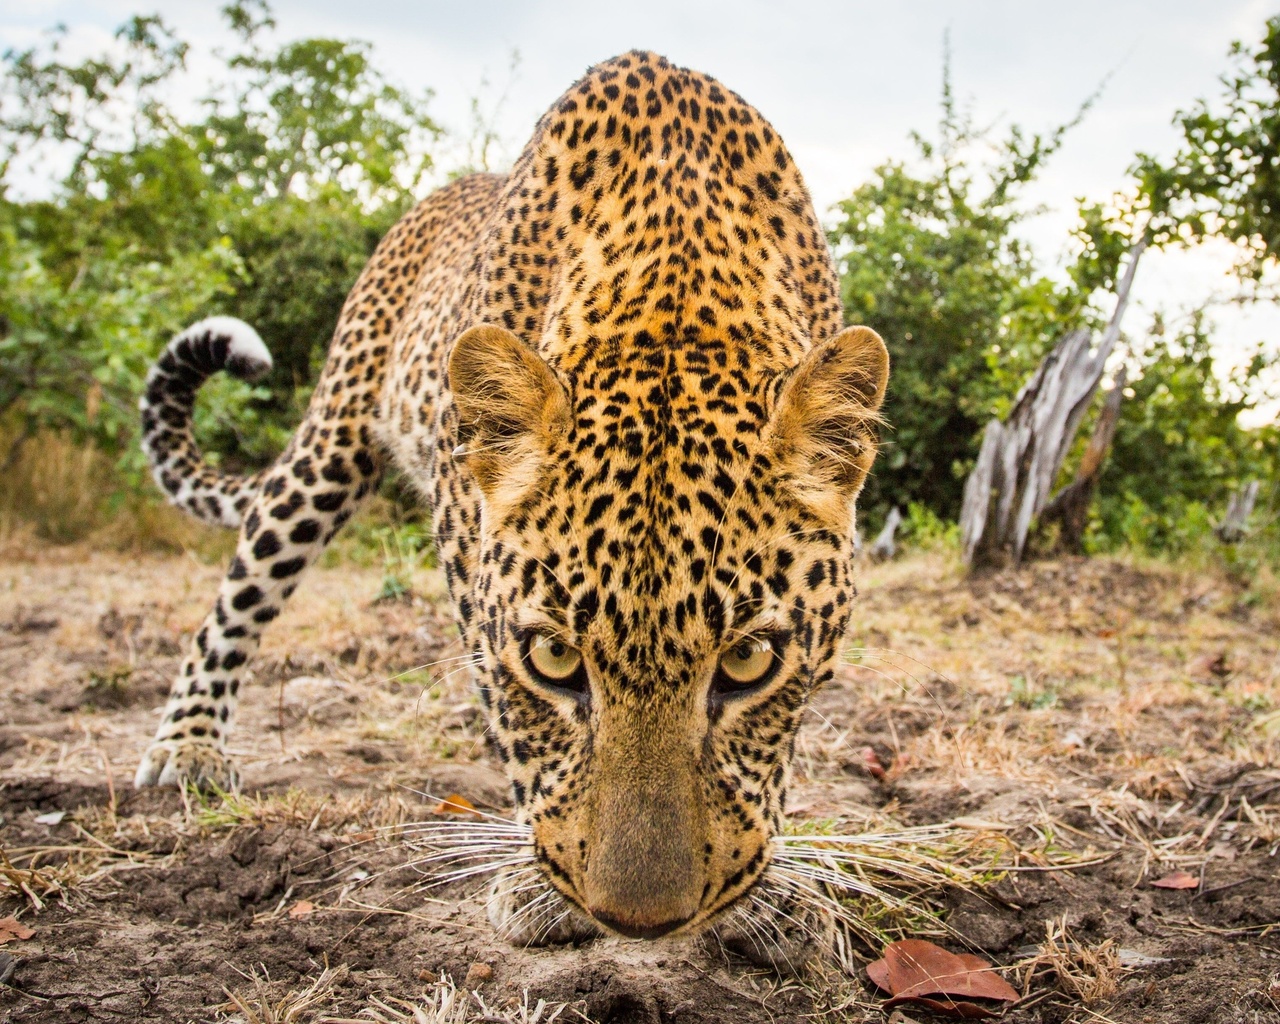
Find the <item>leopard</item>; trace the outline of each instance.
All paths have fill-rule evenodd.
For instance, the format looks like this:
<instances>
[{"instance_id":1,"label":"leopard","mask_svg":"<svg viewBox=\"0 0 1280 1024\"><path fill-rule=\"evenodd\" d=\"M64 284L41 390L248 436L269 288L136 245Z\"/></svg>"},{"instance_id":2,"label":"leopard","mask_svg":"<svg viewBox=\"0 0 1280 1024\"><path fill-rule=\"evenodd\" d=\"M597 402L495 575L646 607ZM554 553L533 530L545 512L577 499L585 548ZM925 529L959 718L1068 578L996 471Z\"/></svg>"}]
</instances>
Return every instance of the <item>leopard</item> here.
<instances>
[{"instance_id":1,"label":"leopard","mask_svg":"<svg viewBox=\"0 0 1280 1024\"><path fill-rule=\"evenodd\" d=\"M252 381L271 369L270 352L251 326L229 316L199 321L174 338L150 371L141 403L142 441L159 488L181 509L240 533L213 608L193 637L135 785L235 787L239 774L227 750L240 689L262 635L324 548L395 468L416 488L431 516L435 546L494 751L504 766L531 871L493 881L487 914L516 944L708 934L775 964L807 958L831 931L772 877L798 729L813 694L835 676L855 601L856 500L877 454L890 357L872 328L844 325L837 269L807 187L780 136L755 108L716 79L639 50L595 64L546 111L508 174L469 173L430 193L381 240L342 308L326 362L302 421L278 461L254 475L232 475L207 462L193 434L193 402L202 383L216 371Z\"/></svg>"}]
</instances>

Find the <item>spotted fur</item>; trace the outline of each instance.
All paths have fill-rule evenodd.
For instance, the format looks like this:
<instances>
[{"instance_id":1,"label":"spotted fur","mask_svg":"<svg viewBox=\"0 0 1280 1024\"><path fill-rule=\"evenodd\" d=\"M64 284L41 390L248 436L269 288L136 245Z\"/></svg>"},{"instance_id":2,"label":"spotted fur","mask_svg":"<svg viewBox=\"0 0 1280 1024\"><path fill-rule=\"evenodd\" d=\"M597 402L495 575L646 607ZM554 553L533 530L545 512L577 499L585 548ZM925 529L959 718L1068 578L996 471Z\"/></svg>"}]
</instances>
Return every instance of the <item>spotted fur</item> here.
<instances>
[{"instance_id":1,"label":"spotted fur","mask_svg":"<svg viewBox=\"0 0 1280 1024\"><path fill-rule=\"evenodd\" d=\"M836 272L805 186L778 134L752 107L713 79L636 51L596 66L545 115L509 176L469 175L429 196L383 240L343 309L327 365L299 433L274 467L239 490L199 469L181 414L208 359L172 384L154 383L174 457L153 443L162 487L204 501L212 491L249 499L236 555L179 678L137 782L228 781L234 773L223 751L244 666L302 570L372 490L388 458L415 480L433 510L439 556L521 820L531 826L538 884L495 887L490 916L523 942L607 929L639 937L718 926L761 934L743 899L765 877L781 817L794 738L809 696L831 676L853 606L853 502L872 461L888 356L872 330L842 327ZM530 645L545 642L581 656L577 674L556 682L533 670ZM738 650L771 652L768 672L749 687L725 682L725 659ZM565 907L552 931L518 927L530 900L559 900ZM180 367L194 345L179 338L165 359Z\"/></svg>"},{"instance_id":2,"label":"spotted fur","mask_svg":"<svg viewBox=\"0 0 1280 1024\"><path fill-rule=\"evenodd\" d=\"M246 477L223 473L205 463L195 444L192 429L192 409L198 389L211 375L222 370L242 380L255 381L269 372L273 363L269 352L254 328L233 317L219 316L201 320L176 336L150 371L139 404L142 426L141 445L151 464L153 476L170 501L207 523L234 528L240 526L241 514L259 488L261 474Z\"/></svg>"}]
</instances>

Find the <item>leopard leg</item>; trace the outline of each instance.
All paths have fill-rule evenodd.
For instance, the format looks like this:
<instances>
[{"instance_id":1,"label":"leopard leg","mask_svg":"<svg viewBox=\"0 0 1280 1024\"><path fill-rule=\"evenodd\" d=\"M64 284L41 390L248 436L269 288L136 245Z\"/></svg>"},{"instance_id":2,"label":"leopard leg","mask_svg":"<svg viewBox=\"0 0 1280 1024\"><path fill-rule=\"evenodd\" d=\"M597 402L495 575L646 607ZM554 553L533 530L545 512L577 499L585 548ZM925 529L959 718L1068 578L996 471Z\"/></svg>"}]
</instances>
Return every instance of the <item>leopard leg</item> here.
<instances>
[{"instance_id":1,"label":"leopard leg","mask_svg":"<svg viewBox=\"0 0 1280 1024\"><path fill-rule=\"evenodd\" d=\"M296 441L263 480L262 487L245 513L237 548L214 606L196 636L172 688L156 735L137 770L135 786L193 784L232 790L238 783L235 767L225 751L246 666L258 647L262 631L277 615L297 585L299 576L375 488L383 465L378 450L355 439L367 431L324 430L304 425Z\"/></svg>"},{"instance_id":2,"label":"leopard leg","mask_svg":"<svg viewBox=\"0 0 1280 1024\"><path fill-rule=\"evenodd\" d=\"M152 373L142 405L145 446L161 486L175 502L211 521L241 525L238 545L214 607L199 630L171 690L159 728L137 771L135 785L234 786L238 779L225 749L245 671L265 629L295 590L299 576L375 488L385 463L386 441L375 435L388 356L427 250L447 222L439 204L427 200L401 219L382 241L343 306L327 361L305 418L288 449L268 472L243 480L230 479L204 464L189 429L196 389L210 373L223 369L249 377L271 365L265 347L248 326L224 317L200 323L175 339Z\"/></svg>"}]
</instances>

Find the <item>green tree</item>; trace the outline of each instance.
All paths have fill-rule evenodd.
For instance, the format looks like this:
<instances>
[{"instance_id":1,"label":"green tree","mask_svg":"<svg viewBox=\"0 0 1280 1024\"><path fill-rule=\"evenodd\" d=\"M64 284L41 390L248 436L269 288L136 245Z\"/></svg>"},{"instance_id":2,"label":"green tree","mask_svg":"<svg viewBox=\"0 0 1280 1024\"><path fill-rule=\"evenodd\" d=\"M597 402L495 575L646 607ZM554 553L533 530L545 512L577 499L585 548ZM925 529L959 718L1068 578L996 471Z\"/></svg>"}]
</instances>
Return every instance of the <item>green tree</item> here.
<instances>
[{"instance_id":1,"label":"green tree","mask_svg":"<svg viewBox=\"0 0 1280 1024\"><path fill-rule=\"evenodd\" d=\"M1220 80L1224 90L1215 102L1203 99L1175 118L1184 139L1180 152L1168 163L1142 153L1136 165L1143 193L1150 197L1152 208L1184 228L1186 239L1200 239L1212 234L1235 242L1242 248L1241 274L1257 282L1270 261L1280 254L1280 14L1266 20L1261 44L1254 50L1237 41L1230 52L1232 67Z\"/></svg>"},{"instance_id":2,"label":"green tree","mask_svg":"<svg viewBox=\"0 0 1280 1024\"><path fill-rule=\"evenodd\" d=\"M225 59L226 72L207 88L199 117L183 122L164 103L177 75L184 74L189 48L156 16L133 18L120 29L118 52L72 64L62 59L59 31L46 46L4 54L0 104L0 310L1 315L0 409L23 421L22 435L42 427L84 428L96 421L95 440L114 448L127 434L145 368L171 334L192 319L215 312L233 312L255 323L277 357L277 368L265 386L252 389L223 382L204 395L198 421L215 450L242 463L262 463L278 449L306 398L347 291L383 233L414 199L440 131L426 112L427 99L398 87L371 65L367 44L325 38L270 43L271 13L263 2L239 0L223 10L242 45ZM25 202L10 196L9 173L18 155L27 160L69 159L67 172L52 199Z\"/></svg>"},{"instance_id":3,"label":"green tree","mask_svg":"<svg viewBox=\"0 0 1280 1024\"><path fill-rule=\"evenodd\" d=\"M243 39L246 48L228 59L229 78L223 87L205 100L210 116L194 129L202 156L216 185L223 191L243 190L257 202L290 196L312 197L325 188L335 188L369 209L387 205L404 206L432 165L430 150L441 130L427 112L430 95L417 96L388 80L371 62L367 43L318 38L287 42L275 49L264 48L260 37L274 25L266 3L238 1L224 8L224 14Z\"/></svg>"},{"instance_id":4,"label":"green tree","mask_svg":"<svg viewBox=\"0 0 1280 1024\"><path fill-rule=\"evenodd\" d=\"M229 292L228 283L238 268L238 258L225 242L163 263L139 260L130 255L89 260L70 283L43 264L41 248L21 238L10 209L0 211L0 420L16 431L7 451L0 451L0 464L7 464L30 438L43 429L70 429L81 439L117 451L136 426L136 398L156 349L156 340L176 333L215 297ZM128 465L138 469L139 457L129 448Z\"/></svg>"},{"instance_id":5,"label":"green tree","mask_svg":"<svg viewBox=\"0 0 1280 1024\"><path fill-rule=\"evenodd\" d=\"M386 205L368 213L329 187L311 201L289 196L246 209L231 224L230 242L242 262L242 271L227 294L205 308L230 311L255 326L273 354L273 372L251 390L225 380L210 385L229 389L226 394L247 398L246 404L214 401L212 414L202 420L207 444L241 466L261 466L279 452L301 416L327 352L332 332L344 300L376 245L402 211L399 205Z\"/></svg>"},{"instance_id":6,"label":"green tree","mask_svg":"<svg viewBox=\"0 0 1280 1024\"><path fill-rule=\"evenodd\" d=\"M0 148L5 172L17 153L50 144L71 151L71 166L64 183L69 191L84 190L93 180L94 158L143 146L171 128L171 119L163 100L165 87L184 66L189 48L156 15L131 17L115 33L123 52L87 59L77 64L64 63L60 55L66 32L65 25L53 29L47 46L4 52L4 90L0 105Z\"/></svg>"},{"instance_id":7,"label":"green tree","mask_svg":"<svg viewBox=\"0 0 1280 1024\"><path fill-rule=\"evenodd\" d=\"M1238 417L1267 395L1258 385L1272 364L1260 347L1228 385L1215 367L1205 319L1197 314L1185 328L1170 337L1159 318L1143 349L1131 358L1138 373L1131 385L1133 395L1124 402L1111 453L1101 476L1092 540L1094 547L1136 546L1152 550L1180 550L1208 533L1212 513L1220 513L1231 491L1250 479L1275 480L1280 469L1280 426L1243 429Z\"/></svg>"},{"instance_id":8,"label":"green tree","mask_svg":"<svg viewBox=\"0 0 1280 1024\"><path fill-rule=\"evenodd\" d=\"M948 77L944 75L943 114L937 143L913 135L919 154L918 170L894 161L877 167L871 180L838 205L841 218L829 235L838 259L847 320L872 326L885 337L894 366L884 412L888 424L883 453L866 488L864 505L879 511L916 502L951 520L958 514L965 473L976 456L985 422L1006 410L1016 391L1064 325L1075 326L1085 306L1083 291L1072 284L1059 284L1038 270L1029 249L1017 237L1016 228L1032 212L1019 202L1021 192L1060 143L1070 123L1046 135L1027 136L1015 127L997 144L955 106ZM977 154L994 148L995 160L983 165Z\"/></svg>"}]
</instances>

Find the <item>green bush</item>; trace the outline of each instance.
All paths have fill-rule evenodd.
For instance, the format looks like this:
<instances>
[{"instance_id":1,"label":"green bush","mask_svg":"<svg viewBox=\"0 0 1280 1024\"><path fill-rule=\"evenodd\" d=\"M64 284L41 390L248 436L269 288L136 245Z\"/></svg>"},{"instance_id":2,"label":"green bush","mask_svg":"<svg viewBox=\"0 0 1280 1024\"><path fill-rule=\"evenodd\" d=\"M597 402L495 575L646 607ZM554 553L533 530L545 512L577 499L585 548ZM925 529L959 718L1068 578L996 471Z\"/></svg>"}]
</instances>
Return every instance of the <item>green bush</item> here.
<instances>
[{"instance_id":1,"label":"green bush","mask_svg":"<svg viewBox=\"0 0 1280 1024\"><path fill-rule=\"evenodd\" d=\"M1018 237L1019 226L1034 211L1020 202L1021 194L1060 143L1068 124L1046 135L1026 136L1014 126L1001 141L978 129L953 104L949 78L944 78L943 111L937 143L914 135L920 155L916 167L890 162L877 167L870 180L836 206L840 218L829 234L839 265L846 322L870 325L883 336L891 356L892 371L883 413L886 421L881 454L860 500L863 507L882 516L891 507L917 501L948 520L958 516L964 479L976 457L986 421L1007 411L1015 392L1060 334L1079 324L1087 295L1072 282L1058 283L1038 269L1032 252Z\"/></svg>"},{"instance_id":2,"label":"green bush","mask_svg":"<svg viewBox=\"0 0 1280 1024\"><path fill-rule=\"evenodd\" d=\"M236 0L223 11L243 42L239 51L225 56L224 74L206 86L197 120L183 121L165 103L190 49L155 16L131 18L120 30L113 51L75 64L63 62L58 44L5 53L0 98L0 363L0 419L14 431L2 464L33 436L50 430L121 460L115 487L131 490L145 478L136 446L136 402L148 367L174 333L205 314L232 313L254 324L274 354L275 370L256 387L218 379L200 394L196 432L213 459L236 469L263 465L279 452L303 412L347 292L383 234L413 201L439 130L426 113L427 98L397 87L370 64L368 44L308 38L270 45L271 13L264 2ZM53 198L25 201L10 196L9 175L15 161L56 160L71 152L71 165Z\"/></svg>"},{"instance_id":3,"label":"green bush","mask_svg":"<svg viewBox=\"0 0 1280 1024\"><path fill-rule=\"evenodd\" d=\"M959 550L959 529L956 521L943 519L929 507L919 502L911 502L898 533L904 546L920 550L955 552Z\"/></svg>"}]
</instances>

